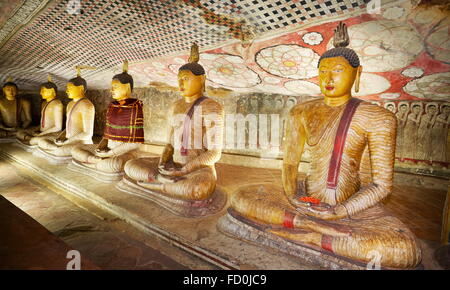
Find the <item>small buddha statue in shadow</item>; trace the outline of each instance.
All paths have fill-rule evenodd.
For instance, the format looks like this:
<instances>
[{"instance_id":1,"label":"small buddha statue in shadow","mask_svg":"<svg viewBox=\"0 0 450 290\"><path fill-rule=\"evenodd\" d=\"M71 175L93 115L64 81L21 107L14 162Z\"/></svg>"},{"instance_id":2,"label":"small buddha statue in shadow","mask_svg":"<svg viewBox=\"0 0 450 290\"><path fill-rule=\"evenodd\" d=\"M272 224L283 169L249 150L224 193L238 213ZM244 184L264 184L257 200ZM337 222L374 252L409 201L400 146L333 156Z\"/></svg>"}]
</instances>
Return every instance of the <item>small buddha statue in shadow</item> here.
<instances>
[{"instance_id":1,"label":"small buddha statue in shadow","mask_svg":"<svg viewBox=\"0 0 450 290\"><path fill-rule=\"evenodd\" d=\"M29 101L22 98L18 97L18 86L13 82L12 78L8 78L7 82L3 86L3 92L4 98L0 98L0 139L7 139L14 138L19 130L28 128L32 121L31 112L31 105Z\"/></svg>"}]
</instances>

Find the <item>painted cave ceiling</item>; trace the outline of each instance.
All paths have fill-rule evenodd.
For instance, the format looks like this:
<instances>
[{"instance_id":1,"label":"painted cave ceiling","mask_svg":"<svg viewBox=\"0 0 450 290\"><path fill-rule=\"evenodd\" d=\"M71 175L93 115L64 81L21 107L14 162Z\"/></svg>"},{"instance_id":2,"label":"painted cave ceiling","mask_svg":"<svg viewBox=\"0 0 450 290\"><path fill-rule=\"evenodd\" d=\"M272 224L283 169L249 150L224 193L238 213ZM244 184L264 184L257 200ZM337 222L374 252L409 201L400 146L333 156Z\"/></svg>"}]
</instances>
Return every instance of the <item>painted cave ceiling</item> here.
<instances>
[{"instance_id":1,"label":"painted cave ceiling","mask_svg":"<svg viewBox=\"0 0 450 290\"><path fill-rule=\"evenodd\" d=\"M352 48L356 50L363 66L361 89L357 95L369 99L425 99L448 100L450 95L450 23L448 11L433 7L417 7L419 1L383 0L380 11L370 12L366 6L367 0L214 0L108 1L72 0L68 1L24 0L0 1L0 81L4 81L11 76L21 89L36 90L50 72L62 91L67 80L75 76L74 66L83 65L95 68L81 71L90 89L108 89L113 75L121 71L121 64L124 59L130 60L130 72L135 79L136 88L159 84L176 87L176 74L179 66L186 62L191 44L195 41L201 48L201 63L206 68L209 86L241 92L256 92L292 95L319 95L320 91L317 85L317 61L320 55L331 46L332 32L340 19L348 25Z\"/></svg>"}]
</instances>

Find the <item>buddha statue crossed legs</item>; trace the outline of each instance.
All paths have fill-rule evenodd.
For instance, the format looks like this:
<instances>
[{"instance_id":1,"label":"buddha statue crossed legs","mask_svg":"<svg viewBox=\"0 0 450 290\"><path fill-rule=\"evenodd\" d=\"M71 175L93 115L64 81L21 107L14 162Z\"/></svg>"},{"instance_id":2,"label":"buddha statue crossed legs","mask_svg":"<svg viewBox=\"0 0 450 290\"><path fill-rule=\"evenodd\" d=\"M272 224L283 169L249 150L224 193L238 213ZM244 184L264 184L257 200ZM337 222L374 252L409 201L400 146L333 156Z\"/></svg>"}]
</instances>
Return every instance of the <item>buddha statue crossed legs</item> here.
<instances>
[{"instance_id":1,"label":"buddha statue crossed legs","mask_svg":"<svg viewBox=\"0 0 450 290\"><path fill-rule=\"evenodd\" d=\"M391 112L378 106L351 97L351 89L355 81L357 91L361 69L358 57L354 51L345 47L349 41L345 26L341 23L335 33L335 48L324 53L319 61L319 85L325 98L297 104L290 112L287 123L285 148L282 173L282 189L276 186L253 186L241 189L232 196L230 213L219 224L219 229L229 234L256 241L254 233L258 233L275 240L282 239L284 247L295 247L295 244L340 257L360 265L367 263L375 256L380 257L381 267L404 268L413 268L421 262L421 251L412 232L398 219L385 211L379 202L392 192L396 129L396 118ZM305 144L309 145L311 152L310 170L306 180L297 181L299 164ZM363 152L367 152L371 167L371 175L368 183L362 176ZM237 225L252 229L245 234L235 229Z\"/></svg>"},{"instance_id":2,"label":"buddha statue crossed legs","mask_svg":"<svg viewBox=\"0 0 450 290\"><path fill-rule=\"evenodd\" d=\"M175 102L170 109L169 122L170 122L169 141L166 145L159 161L151 158L141 158L128 161L125 165L126 178L118 185L119 189L130 192L136 192L140 189L143 197L147 193L158 199L171 202L159 204L175 213L189 217L209 214L221 209L225 203L225 197L216 190L216 178L215 163L220 159L221 155L223 128L223 109L219 103L203 95L206 77L203 67L197 63L198 59L198 48L195 44L192 48L190 62L179 69L178 78L180 92L183 98ZM132 187L125 188L126 184Z\"/></svg>"},{"instance_id":3,"label":"buddha statue crossed legs","mask_svg":"<svg viewBox=\"0 0 450 290\"><path fill-rule=\"evenodd\" d=\"M92 140L94 125L95 110L94 106L85 96L87 85L86 81L80 76L80 68L77 66L78 72L77 77L68 81L66 93L72 101L67 105L66 122L66 128L56 137L47 137L39 139L38 144L40 153L46 157L55 160L59 160L61 156L69 160L71 157L71 150L76 146L82 144L93 144Z\"/></svg>"},{"instance_id":4,"label":"buddha statue crossed legs","mask_svg":"<svg viewBox=\"0 0 450 290\"><path fill-rule=\"evenodd\" d=\"M113 77L111 88L111 93L114 100L110 104L106 114L106 123L104 135L102 141L97 145L80 145L73 148L72 153L73 163L68 167L74 170L97 177L104 181L111 181L116 180L122 176L124 166L126 161L139 157L139 145L144 142L144 130L143 107L142 102L131 97L133 86L133 77L127 73L129 63L125 60L123 73L117 75ZM95 170L94 171L86 170L86 168Z\"/></svg>"},{"instance_id":5,"label":"buddha statue crossed legs","mask_svg":"<svg viewBox=\"0 0 450 290\"><path fill-rule=\"evenodd\" d=\"M44 101L41 106L41 120L39 126L19 131L16 136L19 141L26 145L36 146L40 139L47 137L56 137L62 129L63 117L63 110L64 110L62 102L57 97L57 86L51 80L50 74L47 83L45 83L40 86L40 95Z\"/></svg>"},{"instance_id":6,"label":"buddha statue crossed legs","mask_svg":"<svg viewBox=\"0 0 450 290\"><path fill-rule=\"evenodd\" d=\"M18 86L9 78L7 82L3 86L3 90L4 98L0 98L0 139L6 140L7 139L14 138L19 130L26 129L30 125L32 120L31 115L31 105L29 101L17 97L18 91Z\"/></svg>"}]
</instances>

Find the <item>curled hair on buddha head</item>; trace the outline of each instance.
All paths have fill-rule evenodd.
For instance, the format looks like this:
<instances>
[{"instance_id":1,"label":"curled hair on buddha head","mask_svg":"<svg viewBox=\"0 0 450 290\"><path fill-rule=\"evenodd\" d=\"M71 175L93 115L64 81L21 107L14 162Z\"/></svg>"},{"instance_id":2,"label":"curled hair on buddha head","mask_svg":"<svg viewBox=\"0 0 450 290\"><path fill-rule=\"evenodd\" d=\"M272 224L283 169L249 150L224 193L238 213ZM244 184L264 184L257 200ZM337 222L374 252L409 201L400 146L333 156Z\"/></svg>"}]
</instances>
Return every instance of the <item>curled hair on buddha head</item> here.
<instances>
[{"instance_id":1,"label":"curled hair on buddha head","mask_svg":"<svg viewBox=\"0 0 450 290\"><path fill-rule=\"evenodd\" d=\"M85 93L87 89L87 84L86 80L81 77L81 68L80 66L76 66L77 75L76 77L69 80L68 83L70 83L74 85L75 86L83 86L84 88Z\"/></svg>"},{"instance_id":2,"label":"curled hair on buddha head","mask_svg":"<svg viewBox=\"0 0 450 290\"><path fill-rule=\"evenodd\" d=\"M17 84L14 83L12 77L8 77L5 84L4 84L2 88L4 88L8 86L12 86L16 88L17 91L18 89L18 88Z\"/></svg>"},{"instance_id":3,"label":"curled hair on buddha head","mask_svg":"<svg viewBox=\"0 0 450 290\"><path fill-rule=\"evenodd\" d=\"M133 91L134 83L132 76L128 74L128 61L126 60L124 60L123 67L123 72L114 76L113 79L113 80L117 80L122 84L130 84L131 91Z\"/></svg>"},{"instance_id":4,"label":"curled hair on buddha head","mask_svg":"<svg viewBox=\"0 0 450 290\"><path fill-rule=\"evenodd\" d=\"M321 56L319 60L318 65L319 66L322 59L336 57L344 57L354 69L360 66L360 61L358 56L355 51L347 47L350 41L346 25L341 21L338 26L334 31L334 37L333 42L334 48L327 51Z\"/></svg>"},{"instance_id":5,"label":"curled hair on buddha head","mask_svg":"<svg viewBox=\"0 0 450 290\"><path fill-rule=\"evenodd\" d=\"M189 59L187 64L184 65L179 68L179 72L185 70L192 72L193 74L197 76L201 75L205 75L206 73L203 67L199 64L198 65L199 57L199 50L198 46L195 42L191 47L191 51Z\"/></svg>"},{"instance_id":6,"label":"curled hair on buddha head","mask_svg":"<svg viewBox=\"0 0 450 290\"><path fill-rule=\"evenodd\" d=\"M40 85L40 88L53 89L54 89L55 93L57 93L57 88L56 84L52 82L52 78L50 74L48 74L47 81L47 82Z\"/></svg>"}]
</instances>

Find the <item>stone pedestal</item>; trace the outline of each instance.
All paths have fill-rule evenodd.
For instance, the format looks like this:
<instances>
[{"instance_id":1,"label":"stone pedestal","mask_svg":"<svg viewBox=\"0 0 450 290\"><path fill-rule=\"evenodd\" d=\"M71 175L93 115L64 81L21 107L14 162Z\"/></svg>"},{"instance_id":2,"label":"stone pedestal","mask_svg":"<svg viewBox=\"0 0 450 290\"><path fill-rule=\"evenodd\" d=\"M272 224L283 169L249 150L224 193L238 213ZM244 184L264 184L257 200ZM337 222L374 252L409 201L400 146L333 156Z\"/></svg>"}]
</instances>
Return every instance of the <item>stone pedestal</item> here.
<instances>
[{"instance_id":1,"label":"stone pedestal","mask_svg":"<svg viewBox=\"0 0 450 290\"><path fill-rule=\"evenodd\" d=\"M192 218L203 217L214 214L222 210L226 203L227 199L226 194L217 189L215 191L209 199L199 201L191 200L183 200L174 198L160 193L154 192L139 185L134 181L125 176L120 182L116 184L116 188L126 193L141 197L152 202L153 202L176 215Z\"/></svg>"},{"instance_id":2,"label":"stone pedestal","mask_svg":"<svg viewBox=\"0 0 450 290\"><path fill-rule=\"evenodd\" d=\"M31 145L23 142L17 139L16 140L12 145L16 146L28 152L33 152L39 146L35 145Z\"/></svg>"},{"instance_id":3,"label":"stone pedestal","mask_svg":"<svg viewBox=\"0 0 450 290\"><path fill-rule=\"evenodd\" d=\"M58 165L65 164L71 162L72 158L71 156L56 156L49 153L45 151L40 148L35 148L37 149L33 151L33 155L37 157L39 157L45 159L52 164Z\"/></svg>"},{"instance_id":4,"label":"stone pedestal","mask_svg":"<svg viewBox=\"0 0 450 290\"><path fill-rule=\"evenodd\" d=\"M102 172L98 170L85 166L81 163L73 159L72 159L70 163L68 164L67 168L73 171L78 173L87 175L94 178L99 181L107 183L110 183L118 181L122 179L124 175L124 172L114 173L110 173Z\"/></svg>"},{"instance_id":5,"label":"stone pedestal","mask_svg":"<svg viewBox=\"0 0 450 290\"><path fill-rule=\"evenodd\" d=\"M316 265L321 268L337 270L363 270L368 269L368 265L364 263L339 256L313 245L305 245L289 241L278 236L265 231L268 226L242 217L234 209L229 208L227 214L220 218L217 225L219 231L231 237L258 245L263 248L265 247L275 249L281 252L307 261L308 263ZM391 268L380 267L383 269L394 270ZM421 269L424 267L420 266L416 269Z\"/></svg>"}]
</instances>

